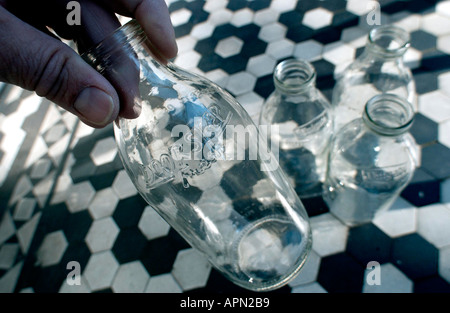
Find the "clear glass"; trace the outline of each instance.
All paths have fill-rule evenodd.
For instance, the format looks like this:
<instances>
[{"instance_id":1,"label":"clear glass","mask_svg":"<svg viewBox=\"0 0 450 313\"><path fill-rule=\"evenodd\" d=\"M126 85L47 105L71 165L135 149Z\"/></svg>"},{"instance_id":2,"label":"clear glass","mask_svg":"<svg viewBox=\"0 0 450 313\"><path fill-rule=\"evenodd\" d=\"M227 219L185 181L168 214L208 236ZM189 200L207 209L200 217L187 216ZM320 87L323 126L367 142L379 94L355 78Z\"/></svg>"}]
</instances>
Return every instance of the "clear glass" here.
<instances>
[{"instance_id":1,"label":"clear glass","mask_svg":"<svg viewBox=\"0 0 450 313\"><path fill-rule=\"evenodd\" d=\"M278 126L278 136L272 136L272 143L278 147L280 158L280 165L288 175L292 177L296 191L301 198L306 198L320 195L322 191L322 186L325 176L328 147L333 128L333 117L330 104L320 91L315 87L316 72L312 65L307 61L295 59L287 59L278 64L273 75L275 90L268 98L262 107L259 124Z\"/></svg>"},{"instance_id":2,"label":"clear glass","mask_svg":"<svg viewBox=\"0 0 450 313\"><path fill-rule=\"evenodd\" d=\"M389 208L412 178L416 165L414 143L409 135L408 130L413 121L414 113L412 105L405 99L393 94L385 94L375 96L367 102L362 117L344 125L336 135L331 144L326 181L324 185L324 199L328 205L331 212L348 225L355 225L371 221L377 214Z\"/></svg>"},{"instance_id":3,"label":"clear glass","mask_svg":"<svg viewBox=\"0 0 450 313\"><path fill-rule=\"evenodd\" d=\"M153 57L149 48L150 44L136 22L132 21L122 27L98 46L87 52L84 57L88 62L112 81L137 82L139 91L134 101L142 107L140 116L135 119L119 118L114 127L118 150L126 171L142 196L188 243L206 256L215 268L237 285L255 291L266 291L281 287L295 277L303 265L311 248L311 233L307 214L301 202L276 161L276 157L268 150L258 130L247 113L231 95L209 80L183 70L170 63L162 64Z\"/></svg>"},{"instance_id":4,"label":"clear glass","mask_svg":"<svg viewBox=\"0 0 450 313\"><path fill-rule=\"evenodd\" d=\"M362 54L340 74L336 76L336 84L333 90L332 104L335 115L335 129L337 130L342 126L354 119L361 117L366 103L369 99L378 94L386 93L395 94L405 98L416 107L415 83L410 69L406 67L403 61L403 57L410 45L410 36L406 31L398 27L389 25L385 25L373 29L369 32L368 41Z\"/></svg>"}]
</instances>

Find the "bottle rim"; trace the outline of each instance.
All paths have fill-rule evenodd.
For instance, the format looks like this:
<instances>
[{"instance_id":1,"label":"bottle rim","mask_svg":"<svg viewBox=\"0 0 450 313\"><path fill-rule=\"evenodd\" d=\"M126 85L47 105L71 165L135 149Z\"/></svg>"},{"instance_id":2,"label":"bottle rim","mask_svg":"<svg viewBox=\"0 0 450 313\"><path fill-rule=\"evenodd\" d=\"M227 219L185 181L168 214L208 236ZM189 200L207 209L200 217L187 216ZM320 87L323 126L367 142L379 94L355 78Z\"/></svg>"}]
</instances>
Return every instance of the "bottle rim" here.
<instances>
[{"instance_id":1,"label":"bottle rim","mask_svg":"<svg viewBox=\"0 0 450 313\"><path fill-rule=\"evenodd\" d=\"M276 67L274 71L273 76L274 83L276 88L284 92L292 94L302 93L309 89L311 85L315 84L316 76L316 72L311 63L305 60L290 58L292 59L287 59L279 63Z\"/></svg>"},{"instance_id":2,"label":"bottle rim","mask_svg":"<svg viewBox=\"0 0 450 313\"><path fill-rule=\"evenodd\" d=\"M100 42L87 49L81 56L86 62L96 68L101 73L104 69L104 65L109 56L116 53L122 53L132 52L135 47L145 41L147 37L139 24L136 20L133 19L118 28L108 35Z\"/></svg>"},{"instance_id":3,"label":"bottle rim","mask_svg":"<svg viewBox=\"0 0 450 313\"><path fill-rule=\"evenodd\" d=\"M392 25L385 25L378 27L374 28L369 32L368 39L368 45L371 51L375 52L375 53L385 57L395 57L402 56L410 46L410 36L408 32L402 28ZM384 46L380 40L382 41L383 38L391 38L392 42L396 42L396 46L392 47L388 46Z\"/></svg>"},{"instance_id":4,"label":"bottle rim","mask_svg":"<svg viewBox=\"0 0 450 313\"><path fill-rule=\"evenodd\" d=\"M406 99L400 96L393 94L380 94L371 98L365 105L363 116L363 120L368 127L377 133L387 136L395 136L403 134L409 130L414 120L414 110L412 104ZM380 113L382 116L380 119Z\"/></svg>"}]
</instances>

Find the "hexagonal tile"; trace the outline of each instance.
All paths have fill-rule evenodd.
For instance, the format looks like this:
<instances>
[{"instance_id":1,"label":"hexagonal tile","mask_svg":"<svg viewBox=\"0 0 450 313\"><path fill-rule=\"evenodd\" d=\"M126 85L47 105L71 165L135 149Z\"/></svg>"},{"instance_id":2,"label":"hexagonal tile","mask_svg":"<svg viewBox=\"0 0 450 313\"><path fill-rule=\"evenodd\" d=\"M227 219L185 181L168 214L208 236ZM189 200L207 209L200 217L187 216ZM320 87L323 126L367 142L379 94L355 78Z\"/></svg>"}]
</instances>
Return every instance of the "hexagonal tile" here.
<instances>
[{"instance_id":1,"label":"hexagonal tile","mask_svg":"<svg viewBox=\"0 0 450 313\"><path fill-rule=\"evenodd\" d=\"M68 245L67 238L63 235L65 234L61 231L56 231L46 235L38 250L36 256L38 264L39 264L43 267L54 265L59 263Z\"/></svg>"},{"instance_id":2,"label":"hexagonal tile","mask_svg":"<svg viewBox=\"0 0 450 313\"><path fill-rule=\"evenodd\" d=\"M437 39L437 48L443 52L450 54L450 35L446 35L448 36L442 36Z\"/></svg>"},{"instance_id":3,"label":"hexagonal tile","mask_svg":"<svg viewBox=\"0 0 450 313\"><path fill-rule=\"evenodd\" d=\"M97 219L109 216L111 216L115 209L119 200L116 194L112 188L105 188L105 189L98 191L95 195L93 199L88 208L91 215L94 219Z\"/></svg>"},{"instance_id":4,"label":"hexagonal tile","mask_svg":"<svg viewBox=\"0 0 450 313\"><path fill-rule=\"evenodd\" d=\"M431 34L436 36L440 36L445 35L448 33L448 29L450 29L450 17L443 16L438 13L431 13L426 15L425 15L422 20L421 29L422 29Z\"/></svg>"},{"instance_id":5,"label":"hexagonal tile","mask_svg":"<svg viewBox=\"0 0 450 313\"><path fill-rule=\"evenodd\" d=\"M226 9L221 9L211 12L208 18L208 21L216 26L225 24L230 22L230 21L233 16L232 12L230 10Z\"/></svg>"},{"instance_id":6,"label":"hexagonal tile","mask_svg":"<svg viewBox=\"0 0 450 313\"><path fill-rule=\"evenodd\" d=\"M86 181L73 185L68 194L66 201L65 201L70 212L74 213L85 209L89 206L90 202L95 195L95 191L89 181Z\"/></svg>"},{"instance_id":7,"label":"hexagonal tile","mask_svg":"<svg viewBox=\"0 0 450 313\"><path fill-rule=\"evenodd\" d=\"M188 22L192 15L192 12L189 10L185 8L183 8L181 9L176 11L172 13L171 14L171 21L173 26L176 27L184 24Z\"/></svg>"},{"instance_id":8,"label":"hexagonal tile","mask_svg":"<svg viewBox=\"0 0 450 313\"><path fill-rule=\"evenodd\" d=\"M113 281L115 275L119 266L118 262L110 251L105 251L96 253L91 256L83 272L83 274L87 282L93 291L105 289L110 287Z\"/></svg>"},{"instance_id":9,"label":"hexagonal tile","mask_svg":"<svg viewBox=\"0 0 450 313\"><path fill-rule=\"evenodd\" d=\"M95 145L90 155L91 158L95 165L98 166L105 164L110 163L114 160L117 154L117 147L115 141L113 137L108 137L98 141Z\"/></svg>"},{"instance_id":10,"label":"hexagonal tile","mask_svg":"<svg viewBox=\"0 0 450 313\"><path fill-rule=\"evenodd\" d=\"M238 96L246 93L252 91L254 86L256 82L256 77L246 72L240 72L229 76L228 82L225 88L236 96Z\"/></svg>"},{"instance_id":11,"label":"hexagonal tile","mask_svg":"<svg viewBox=\"0 0 450 313\"><path fill-rule=\"evenodd\" d=\"M348 232L348 227L343 224L330 213L325 213L311 218L310 221L312 230L313 244L312 248L318 255L323 257L329 255L344 251L346 247Z\"/></svg>"},{"instance_id":12,"label":"hexagonal tile","mask_svg":"<svg viewBox=\"0 0 450 313\"><path fill-rule=\"evenodd\" d=\"M240 27L249 24L252 22L254 16L254 12L248 8L244 8L235 12L234 12L233 16L230 21L230 24L235 25L233 26Z\"/></svg>"},{"instance_id":13,"label":"hexagonal tile","mask_svg":"<svg viewBox=\"0 0 450 313\"><path fill-rule=\"evenodd\" d=\"M434 121L438 122L442 122L450 118L450 97L444 94L439 90L431 92L419 96L418 101L419 108L419 112L428 117Z\"/></svg>"},{"instance_id":14,"label":"hexagonal tile","mask_svg":"<svg viewBox=\"0 0 450 313\"><path fill-rule=\"evenodd\" d=\"M450 209L442 204L436 204L423 207L418 210L418 233L428 241L434 245L438 248L441 248L447 245L450 245Z\"/></svg>"},{"instance_id":15,"label":"hexagonal tile","mask_svg":"<svg viewBox=\"0 0 450 313\"><path fill-rule=\"evenodd\" d=\"M91 252L93 253L109 249L111 249L117 236L119 232L119 229L111 217L105 217L107 218L100 219L93 222L86 236L85 240Z\"/></svg>"},{"instance_id":16,"label":"hexagonal tile","mask_svg":"<svg viewBox=\"0 0 450 313\"><path fill-rule=\"evenodd\" d=\"M446 281L450 283L450 246L444 248L440 250L439 257L439 273Z\"/></svg>"},{"instance_id":17,"label":"hexagonal tile","mask_svg":"<svg viewBox=\"0 0 450 313\"><path fill-rule=\"evenodd\" d=\"M438 76L438 80L439 88L442 92L448 96L450 96L450 72L446 72L444 73L443 73Z\"/></svg>"},{"instance_id":18,"label":"hexagonal tile","mask_svg":"<svg viewBox=\"0 0 450 313\"><path fill-rule=\"evenodd\" d=\"M277 21L279 17L279 12L274 9L270 8L266 8L255 13L254 18L254 23L260 26L264 26L264 25L273 23Z\"/></svg>"},{"instance_id":19,"label":"hexagonal tile","mask_svg":"<svg viewBox=\"0 0 450 313\"><path fill-rule=\"evenodd\" d=\"M370 12L373 6L371 4L372 1L368 0L347 0L346 10L353 13L357 15L362 15L366 14Z\"/></svg>"},{"instance_id":20,"label":"hexagonal tile","mask_svg":"<svg viewBox=\"0 0 450 313\"><path fill-rule=\"evenodd\" d=\"M170 225L151 207L147 206L144 211L139 222L138 226L141 231L148 240L150 240L167 235L170 229Z\"/></svg>"},{"instance_id":21,"label":"hexagonal tile","mask_svg":"<svg viewBox=\"0 0 450 313\"><path fill-rule=\"evenodd\" d=\"M243 45L243 41L240 39L234 36L224 39L220 40L217 45L214 51L219 55L224 58L225 58L238 54L241 50Z\"/></svg>"},{"instance_id":22,"label":"hexagonal tile","mask_svg":"<svg viewBox=\"0 0 450 313\"><path fill-rule=\"evenodd\" d=\"M311 39L297 44L295 46L294 53L294 57L298 58L299 59L303 59L311 62L320 59L322 54L323 46L322 44L316 41Z\"/></svg>"},{"instance_id":23,"label":"hexagonal tile","mask_svg":"<svg viewBox=\"0 0 450 313\"><path fill-rule=\"evenodd\" d=\"M207 21L206 22L200 23L195 25L192 30L189 37L195 38L199 40L201 40L209 37L212 35L215 28L215 25ZM179 39L177 39L178 45L182 45L182 41L180 44Z\"/></svg>"},{"instance_id":24,"label":"hexagonal tile","mask_svg":"<svg viewBox=\"0 0 450 313\"><path fill-rule=\"evenodd\" d=\"M310 11L306 12L303 18L303 24L313 29L319 29L329 25L331 25L333 17L333 13L323 8L317 8Z\"/></svg>"},{"instance_id":25,"label":"hexagonal tile","mask_svg":"<svg viewBox=\"0 0 450 313\"><path fill-rule=\"evenodd\" d=\"M289 284L290 287L294 287L311 283L315 282L320 267L320 263L321 259L319 255L312 250L309 255L305 263L297 277L292 280Z\"/></svg>"},{"instance_id":26,"label":"hexagonal tile","mask_svg":"<svg viewBox=\"0 0 450 313\"><path fill-rule=\"evenodd\" d=\"M385 263L380 266L380 284L369 285L366 279L364 280L363 293L411 293L413 290L413 282L404 274L396 267L390 263ZM370 269L366 271L370 274ZM367 274L364 276L367 277Z\"/></svg>"},{"instance_id":27,"label":"hexagonal tile","mask_svg":"<svg viewBox=\"0 0 450 313\"><path fill-rule=\"evenodd\" d=\"M348 45L344 44L340 42L336 42L324 46L323 53L323 58L337 66L338 65L345 66L349 63L354 59L356 49Z\"/></svg>"},{"instance_id":28,"label":"hexagonal tile","mask_svg":"<svg viewBox=\"0 0 450 313\"><path fill-rule=\"evenodd\" d=\"M285 35L287 30L286 26L282 25L278 23L270 23L272 24L267 24L262 27L258 35L258 38L265 41L266 42L270 43L271 42L278 41L284 38L284 34Z\"/></svg>"},{"instance_id":29,"label":"hexagonal tile","mask_svg":"<svg viewBox=\"0 0 450 313\"><path fill-rule=\"evenodd\" d=\"M174 62L174 64L184 69L188 70L192 70L196 68L201 58L201 56L198 52L191 50L192 51L183 52L178 54Z\"/></svg>"},{"instance_id":30,"label":"hexagonal tile","mask_svg":"<svg viewBox=\"0 0 450 313\"><path fill-rule=\"evenodd\" d=\"M251 57L248 62L247 67L247 71L256 76L256 77L260 77L273 73L276 63L275 59L271 58L270 56L264 55L258 55L260 56Z\"/></svg>"},{"instance_id":31,"label":"hexagonal tile","mask_svg":"<svg viewBox=\"0 0 450 313\"><path fill-rule=\"evenodd\" d=\"M294 50L294 46L295 46L293 42L287 39L281 39L281 40L269 43L266 50L266 54L272 57L276 60L280 60L288 57L292 55Z\"/></svg>"},{"instance_id":32,"label":"hexagonal tile","mask_svg":"<svg viewBox=\"0 0 450 313\"><path fill-rule=\"evenodd\" d=\"M277 11L281 13L293 10L296 6L297 4L297 0L275 0L271 2L270 7L272 9Z\"/></svg>"},{"instance_id":33,"label":"hexagonal tile","mask_svg":"<svg viewBox=\"0 0 450 313\"><path fill-rule=\"evenodd\" d=\"M143 292L147 284L150 277L146 270L140 261L133 261L133 262L122 264L117 271L116 275L112 284L112 290L117 293L138 293Z\"/></svg>"},{"instance_id":34,"label":"hexagonal tile","mask_svg":"<svg viewBox=\"0 0 450 313\"><path fill-rule=\"evenodd\" d=\"M119 170L113 182L112 187L112 188L119 198L119 199L123 199L136 195L138 191L132 182L125 170Z\"/></svg>"},{"instance_id":35,"label":"hexagonal tile","mask_svg":"<svg viewBox=\"0 0 450 313\"><path fill-rule=\"evenodd\" d=\"M179 251L174 263L172 273L173 276L182 288L185 291L205 286L211 270L211 265L204 256L194 249L190 248L191 249L187 249Z\"/></svg>"},{"instance_id":36,"label":"hexagonal tile","mask_svg":"<svg viewBox=\"0 0 450 313\"><path fill-rule=\"evenodd\" d=\"M416 231L417 223L417 209L411 204L405 200L401 198L397 198L391 207L386 211L379 214L374 218L372 222L381 230L392 238L402 236Z\"/></svg>"},{"instance_id":37,"label":"hexagonal tile","mask_svg":"<svg viewBox=\"0 0 450 313\"><path fill-rule=\"evenodd\" d=\"M146 293L180 293L183 291L173 277L172 274L168 273L169 274L163 274L151 277L147 286L145 290Z\"/></svg>"}]
</instances>

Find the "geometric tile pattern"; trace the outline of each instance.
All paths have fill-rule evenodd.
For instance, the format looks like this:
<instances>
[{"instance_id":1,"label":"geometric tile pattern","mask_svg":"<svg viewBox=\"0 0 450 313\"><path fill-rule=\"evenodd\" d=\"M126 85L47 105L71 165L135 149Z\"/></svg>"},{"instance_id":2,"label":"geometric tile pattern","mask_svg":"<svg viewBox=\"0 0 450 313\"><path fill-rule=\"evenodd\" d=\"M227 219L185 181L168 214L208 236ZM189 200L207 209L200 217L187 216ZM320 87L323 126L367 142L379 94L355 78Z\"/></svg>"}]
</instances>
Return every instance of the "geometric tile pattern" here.
<instances>
[{"instance_id":1,"label":"geometric tile pattern","mask_svg":"<svg viewBox=\"0 0 450 313\"><path fill-rule=\"evenodd\" d=\"M101 129L90 128L52 103L18 87L0 83L0 292L169 292L174 293L207 291L211 292L244 291L223 277L140 197L124 170L116 149L111 125ZM311 219L313 235L313 250L299 276L277 292L346 292L369 293L450 292L450 1L408 1L380 0L380 23L399 25L411 33L411 47L404 58L416 81L418 109L411 133L421 148L420 166L411 182L388 211L367 224L351 227L345 225L330 212L321 198L307 199L304 204ZM350 0L323 1L303 0L189 0L167 0L179 47L179 53L174 63L207 77L232 93L257 122L262 103L273 90L272 72L277 63L289 57L308 59L317 70L317 86L329 99L335 83L335 75L361 53L369 30L367 18L373 9L370 1ZM69 285L66 279L69 272L66 265L74 260L80 269L80 284ZM379 270L381 284L375 284L370 279ZM197 201L207 201L199 191L195 196Z\"/></svg>"}]
</instances>

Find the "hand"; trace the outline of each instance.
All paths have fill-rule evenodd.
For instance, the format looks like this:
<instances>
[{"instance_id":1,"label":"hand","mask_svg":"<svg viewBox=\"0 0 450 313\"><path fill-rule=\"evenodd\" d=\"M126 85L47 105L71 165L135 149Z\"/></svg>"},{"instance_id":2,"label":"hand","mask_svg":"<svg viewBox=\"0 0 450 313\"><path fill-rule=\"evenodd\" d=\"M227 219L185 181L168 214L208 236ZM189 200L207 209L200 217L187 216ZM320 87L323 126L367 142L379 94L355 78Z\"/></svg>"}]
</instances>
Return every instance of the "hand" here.
<instances>
[{"instance_id":1,"label":"hand","mask_svg":"<svg viewBox=\"0 0 450 313\"><path fill-rule=\"evenodd\" d=\"M177 53L175 37L168 10L164 0L80 0L81 10L81 26L70 26L67 22L67 16L70 12L67 8L67 4L71 0L0 0L0 80L32 90L76 115L86 124L97 128L106 126L120 116L127 118L136 118L140 112L139 107L134 105L133 101L126 101L126 95L120 92L120 86L113 84L82 60L79 55L50 32L47 27L53 29L59 37L76 42L79 52L83 53L86 49L98 43L121 25L114 13L135 18L142 27L163 61L175 57Z\"/></svg>"}]
</instances>

